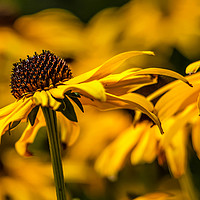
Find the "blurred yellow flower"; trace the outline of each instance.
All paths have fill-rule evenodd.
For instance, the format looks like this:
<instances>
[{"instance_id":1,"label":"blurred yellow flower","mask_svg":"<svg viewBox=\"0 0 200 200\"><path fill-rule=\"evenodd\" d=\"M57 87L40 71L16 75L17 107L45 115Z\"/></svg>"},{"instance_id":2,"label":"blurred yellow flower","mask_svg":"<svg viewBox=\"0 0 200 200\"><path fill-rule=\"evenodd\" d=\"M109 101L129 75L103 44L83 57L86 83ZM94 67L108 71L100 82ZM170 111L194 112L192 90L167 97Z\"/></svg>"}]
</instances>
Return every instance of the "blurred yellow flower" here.
<instances>
[{"instance_id":1,"label":"blurred yellow flower","mask_svg":"<svg viewBox=\"0 0 200 200\"><path fill-rule=\"evenodd\" d=\"M41 200L52 200L56 199L55 190L53 183L53 177L49 174L51 174L51 165L47 163L39 161L34 157L27 162L18 155L13 151L4 151L1 157L1 167L0 186L1 190L0 191L0 199L12 199L25 200L29 199L32 200L36 199Z\"/></svg>"},{"instance_id":2,"label":"blurred yellow flower","mask_svg":"<svg viewBox=\"0 0 200 200\"><path fill-rule=\"evenodd\" d=\"M132 165L135 165L141 163L152 163L157 157L160 165L167 161L169 168L173 175L177 178L184 174L187 163L186 159L187 153L186 148L188 136L186 124L190 121L197 119L193 117L195 111L197 114L197 107L192 102L195 97L197 99L199 88L196 87L197 77L192 76L186 78L195 87L188 87L179 80L171 83L159 89L147 97L148 100L152 100L169 90L171 90L162 96L155 105L155 108L161 121L165 134L160 136L158 127L150 127L150 122L148 121L136 122L134 127L130 122L130 126L123 131L104 149L96 161L95 167L98 172L104 176L112 177L117 175L126 162L128 156L130 155ZM198 140L193 139L196 149ZM138 117L136 112L135 119Z\"/></svg>"}]
</instances>

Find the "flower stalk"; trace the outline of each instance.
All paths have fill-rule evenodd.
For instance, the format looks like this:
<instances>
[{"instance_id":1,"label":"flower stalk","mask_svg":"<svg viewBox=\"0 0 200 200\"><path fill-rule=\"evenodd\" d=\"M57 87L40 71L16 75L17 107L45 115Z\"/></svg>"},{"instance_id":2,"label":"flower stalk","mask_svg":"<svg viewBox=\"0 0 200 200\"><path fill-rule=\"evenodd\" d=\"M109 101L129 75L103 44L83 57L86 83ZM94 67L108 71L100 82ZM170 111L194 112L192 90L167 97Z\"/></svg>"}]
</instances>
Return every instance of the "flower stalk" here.
<instances>
[{"instance_id":1,"label":"flower stalk","mask_svg":"<svg viewBox=\"0 0 200 200\"><path fill-rule=\"evenodd\" d=\"M187 167L185 174L183 175L178 179L182 190L185 191L188 196L190 200L198 200L199 198L198 194L197 193L196 188L195 188L191 177L191 173L189 169Z\"/></svg>"},{"instance_id":2,"label":"flower stalk","mask_svg":"<svg viewBox=\"0 0 200 200\"><path fill-rule=\"evenodd\" d=\"M51 159L53 170L55 184L56 190L57 199L60 200L66 200L66 196L64 179L63 170L62 166L60 140L60 136L57 131L57 123L56 112L53 110L47 107L42 107L42 110L45 118L47 130L47 132L49 144Z\"/></svg>"}]
</instances>

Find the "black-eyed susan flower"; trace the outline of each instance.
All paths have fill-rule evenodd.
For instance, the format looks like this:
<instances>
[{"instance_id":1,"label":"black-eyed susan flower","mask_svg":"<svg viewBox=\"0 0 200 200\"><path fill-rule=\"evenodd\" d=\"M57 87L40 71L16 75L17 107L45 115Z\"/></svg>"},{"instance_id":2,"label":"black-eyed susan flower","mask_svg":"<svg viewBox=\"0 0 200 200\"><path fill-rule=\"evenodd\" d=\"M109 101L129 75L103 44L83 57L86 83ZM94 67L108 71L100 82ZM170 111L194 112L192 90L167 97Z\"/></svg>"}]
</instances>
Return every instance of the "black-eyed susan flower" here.
<instances>
[{"instance_id":1,"label":"black-eyed susan flower","mask_svg":"<svg viewBox=\"0 0 200 200\"><path fill-rule=\"evenodd\" d=\"M100 66L84 74L72 78L72 72L66 62L48 51L45 51L39 55L35 54L33 57L29 57L25 60L15 63L14 66L11 77L11 92L17 100L13 103L5 107L0 110L1 123L1 127L0 131L1 135L12 129L21 121L26 121L28 117L30 131L29 129L26 130L27 134L23 136L23 142L30 138L29 132L33 132L39 128L36 124L42 124L42 119L40 116L40 110L39 106L48 107L56 111L60 111L71 121L78 121L71 103L73 101L83 110L82 104L90 104L98 107L102 109L131 108L134 109L138 109L144 112L152 118L157 125L159 121L153 111L153 106L142 96L131 93L127 94L128 92L148 84L152 84L156 82L156 76L152 77L151 74L163 74L179 78L186 82L187 82L184 78L175 73L168 70L160 69L134 69L128 70L120 74L115 74L111 75L111 73L119 67L119 65L127 59L133 56L145 54L153 54L150 52L128 52L120 54L112 58ZM26 153L25 151L19 151Z\"/></svg>"}]
</instances>

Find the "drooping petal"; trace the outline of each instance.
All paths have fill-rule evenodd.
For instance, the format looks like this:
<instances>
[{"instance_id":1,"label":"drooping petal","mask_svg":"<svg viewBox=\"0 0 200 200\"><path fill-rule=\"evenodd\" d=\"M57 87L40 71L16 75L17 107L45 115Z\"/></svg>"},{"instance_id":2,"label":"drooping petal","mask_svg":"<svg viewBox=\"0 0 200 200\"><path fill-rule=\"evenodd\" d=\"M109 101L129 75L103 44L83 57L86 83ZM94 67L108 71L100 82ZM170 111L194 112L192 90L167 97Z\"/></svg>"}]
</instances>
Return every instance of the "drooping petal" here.
<instances>
[{"instance_id":1,"label":"drooping petal","mask_svg":"<svg viewBox=\"0 0 200 200\"><path fill-rule=\"evenodd\" d=\"M195 112L196 112L196 104L191 104L193 105L188 106L185 110L176 116L175 120L172 118L171 118L164 123L164 125L166 128L165 130L166 134L164 134L163 138L160 143L160 148L163 149L164 149L171 144L169 143L171 142L173 138L179 130L183 129L186 124L193 117Z\"/></svg>"},{"instance_id":2,"label":"drooping petal","mask_svg":"<svg viewBox=\"0 0 200 200\"><path fill-rule=\"evenodd\" d=\"M84 98L82 98L82 104L88 105L92 105L100 109L101 110L123 109L126 109L139 110L151 118L154 123L157 124L161 132L162 133L163 133L163 129L162 129L160 121L156 115L152 112L155 112L153 105L144 97L142 95L131 93L124 95L120 97L110 94L106 93L107 97L107 98L106 102L101 102Z\"/></svg>"},{"instance_id":3,"label":"drooping petal","mask_svg":"<svg viewBox=\"0 0 200 200\"><path fill-rule=\"evenodd\" d=\"M37 105L40 105L44 107L49 107L53 109L53 110L57 110L61 104L60 102L56 101L56 99L52 97L51 93L48 91L40 91L42 92L37 91L33 96L34 103Z\"/></svg>"},{"instance_id":4,"label":"drooping petal","mask_svg":"<svg viewBox=\"0 0 200 200\"><path fill-rule=\"evenodd\" d=\"M191 86L191 85L185 77L173 71L167 69L157 68L147 68L145 69L140 70L136 72L135 71L135 75L147 75L151 74L160 75L168 76L173 78L178 79L186 83L190 86Z\"/></svg>"},{"instance_id":5,"label":"drooping petal","mask_svg":"<svg viewBox=\"0 0 200 200\"><path fill-rule=\"evenodd\" d=\"M43 126L45 126L45 121L42 122L38 117L37 117L33 126L29 123L19 140L15 143L15 147L17 152L22 156L28 157L33 155L32 154L28 149L28 145L34 142L34 140L39 129Z\"/></svg>"},{"instance_id":6,"label":"drooping petal","mask_svg":"<svg viewBox=\"0 0 200 200\"><path fill-rule=\"evenodd\" d=\"M17 107L19 106L17 105L19 105L24 101L22 99L18 101L15 101L15 102L8 105L0 109L0 119L5 116L9 114Z\"/></svg>"},{"instance_id":7,"label":"drooping petal","mask_svg":"<svg viewBox=\"0 0 200 200\"><path fill-rule=\"evenodd\" d=\"M37 105L40 105L44 107L48 107L48 96L45 90L44 92L43 89L41 92L37 91L39 92L35 92L35 94L33 96L34 103Z\"/></svg>"},{"instance_id":8,"label":"drooping petal","mask_svg":"<svg viewBox=\"0 0 200 200\"><path fill-rule=\"evenodd\" d=\"M114 140L114 142L109 145L101 154L98 158L95 164L95 168L101 175L106 176L113 176L117 174L122 167L125 161L126 157L131 150L137 143L141 135L142 131L139 129L134 130L133 126L131 126L125 130L118 138Z\"/></svg>"},{"instance_id":9,"label":"drooping petal","mask_svg":"<svg viewBox=\"0 0 200 200\"><path fill-rule=\"evenodd\" d=\"M155 147L156 145L156 140L155 135L151 130L155 131L154 127L153 126L150 130L148 123L147 122L145 123L140 124L141 127L143 127L143 130L141 130L141 136L140 140L137 144L136 146L131 153L131 163L134 165L141 163L145 161L144 156L146 152L151 157L148 157L148 161L151 162L155 159L156 153L156 151L151 151L147 152L147 148L150 146L151 147ZM134 129L133 131L135 131Z\"/></svg>"},{"instance_id":10,"label":"drooping petal","mask_svg":"<svg viewBox=\"0 0 200 200\"><path fill-rule=\"evenodd\" d=\"M53 110L57 110L61 104L60 102L55 100L55 97L54 99L49 91L46 91L47 95L48 95L49 107L53 109Z\"/></svg>"},{"instance_id":11,"label":"drooping petal","mask_svg":"<svg viewBox=\"0 0 200 200\"><path fill-rule=\"evenodd\" d=\"M171 171L175 178L178 178L185 173L186 165L186 134L187 136L186 131L183 130L185 129L182 129L178 131L171 141L170 145L165 148L166 156L169 167Z\"/></svg>"},{"instance_id":12,"label":"drooping petal","mask_svg":"<svg viewBox=\"0 0 200 200\"><path fill-rule=\"evenodd\" d=\"M95 80L87 83L76 84L72 85L62 85L57 87L59 88L51 89L50 92L53 97L61 99L64 98L64 93L69 90L72 90L73 92L77 92L86 97L91 99L95 99L101 101L105 101L106 99L105 90L103 86L99 81Z\"/></svg>"},{"instance_id":13,"label":"drooping petal","mask_svg":"<svg viewBox=\"0 0 200 200\"><path fill-rule=\"evenodd\" d=\"M200 67L200 61L195 61L197 62L194 62L187 66L185 73L186 71L186 74L190 74L198 72L197 71Z\"/></svg>"},{"instance_id":14,"label":"drooping petal","mask_svg":"<svg viewBox=\"0 0 200 200\"><path fill-rule=\"evenodd\" d=\"M183 109L190 104L196 101L199 94L199 87L195 85L192 88L188 87L184 87L184 85L183 84L179 84L178 86L173 88L159 99L155 106L156 110L158 111L158 115L161 120L165 119L171 116L181 109Z\"/></svg>"},{"instance_id":15,"label":"drooping petal","mask_svg":"<svg viewBox=\"0 0 200 200\"><path fill-rule=\"evenodd\" d=\"M123 62L130 58L134 56L143 55L154 55L154 53L150 51L128 51L130 52L125 52L117 55L113 57L98 67L90 71L75 77L63 83L66 84L75 84L88 81L97 80L106 76L107 76L117 69Z\"/></svg>"},{"instance_id":16,"label":"drooping petal","mask_svg":"<svg viewBox=\"0 0 200 200\"><path fill-rule=\"evenodd\" d=\"M31 98L27 98L29 99L21 100L20 99L20 103L16 104L18 106L14 108L16 109L11 110L13 109L9 110L12 112L8 113L7 112L7 116L3 116L5 117L0 120L0 135L2 135L9 129L9 125L11 122L18 121L26 119L29 113L35 105L33 103Z\"/></svg>"},{"instance_id":17,"label":"drooping petal","mask_svg":"<svg viewBox=\"0 0 200 200\"><path fill-rule=\"evenodd\" d=\"M145 149L143 156L143 158L142 158L145 163L152 163L155 159L157 155L157 150L158 152L157 148L158 144L157 146L159 139L157 138L163 137L159 134L161 133L154 128L156 127L151 127L153 128L149 129L150 134L148 144Z\"/></svg>"},{"instance_id":18,"label":"drooping petal","mask_svg":"<svg viewBox=\"0 0 200 200\"><path fill-rule=\"evenodd\" d=\"M80 129L78 123L70 121L60 113L59 112L57 113L58 119L58 128L60 133L61 131L61 140L65 145L70 146L75 142L79 135L80 131Z\"/></svg>"}]
</instances>

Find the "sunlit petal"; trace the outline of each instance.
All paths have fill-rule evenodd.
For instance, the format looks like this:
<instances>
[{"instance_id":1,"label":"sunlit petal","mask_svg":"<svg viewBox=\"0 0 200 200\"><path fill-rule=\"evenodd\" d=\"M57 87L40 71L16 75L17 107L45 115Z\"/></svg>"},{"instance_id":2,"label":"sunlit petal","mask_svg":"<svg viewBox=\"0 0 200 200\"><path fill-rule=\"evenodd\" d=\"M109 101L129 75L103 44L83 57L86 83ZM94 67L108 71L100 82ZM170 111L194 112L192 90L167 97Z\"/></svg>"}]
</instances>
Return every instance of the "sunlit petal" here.
<instances>
[{"instance_id":1,"label":"sunlit petal","mask_svg":"<svg viewBox=\"0 0 200 200\"><path fill-rule=\"evenodd\" d=\"M23 100L25 101L20 101L20 104L17 104L17 107L13 110L6 116L2 119L0 121L0 135L4 134L7 129L8 131L9 125L9 123L12 122L22 120L27 118L27 116L31 110L35 105L33 104L32 99L28 98L28 99Z\"/></svg>"},{"instance_id":2,"label":"sunlit petal","mask_svg":"<svg viewBox=\"0 0 200 200\"><path fill-rule=\"evenodd\" d=\"M35 122L33 126L29 123L23 133L19 140L15 143L15 147L18 153L22 156L28 157L33 155L32 154L28 149L28 145L32 143L33 143L37 133L40 128L46 125L45 122L45 120L42 114L41 110L39 110L38 115L36 118Z\"/></svg>"},{"instance_id":3,"label":"sunlit petal","mask_svg":"<svg viewBox=\"0 0 200 200\"><path fill-rule=\"evenodd\" d=\"M200 61L195 61L197 62L194 62L187 66L185 73L186 71L186 74L189 74L196 73L200 66Z\"/></svg>"},{"instance_id":4,"label":"sunlit petal","mask_svg":"<svg viewBox=\"0 0 200 200\"><path fill-rule=\"evenodd\" d=\"M16 101L15 102L4 107L0 109L0 118L1 118L11 113L18 105L22 104L24 100L20 99L22 100Z\"/></svg>"},{"instance_id":5,"label":"sunlit petal","mask_svg":"<svg viewBox=\"0 0 200 200\"><path fill-rule=\"evenodd\" d=\"M156 115L152 112L155 112L153 105L144 97L138 94L131 93L124 95L120 97L110 94L106 93L107 97L107 98L106 102L91 101L91 100L84 98L86 99L82 99L82 103L86 105L92 105L100 109L101 110L123 109L126 109L139 110L144 113L152 119L157 126L158 124L159 130L160 128L161 133L163 133L163 129L162 129L160 121Z\"/></svg>"},{"instance_id":6,"label":"sunlit petal","mask_svg":"<svg viewBox=\"0 0 200 200\"><path fill-rule=\"evenodd\" d=\"M168 76L173 78L178 79L186 83L191 86L191 85L186 78L179 74L173 71L167 69L157 68L146 68L148 69L143 69L136 72L135 71L135 75L143 75L148 74L146 75L150 74L161 75Z\"/></svg>"},{"instance_id":7,"label":"sunlit petal","mask_svg":"<svg viewBox=\"0 0 200 200\"><path fill-rule=\"evenodd\" d=\"M117 174L117 173L121 168L125 161L125 159L127 155L138 141L141 135L141 133L140 129L136 129L136 132L133 127L133 126L131 126L123 132L117 139L106 148L98 158L95 164L95 167L97 171L101 174L105 176L113 176Z\"/></svg>"},{"instance_id":8,"label":"sunlit petal","mask_svg":"<svg viewBox=\"0 0 200 200\"><path fill-rule=\"evenodd\" d=\"M58 115L58 128L60 133L61 131L61 139L62 143L63 143L68 146L71 146L75 142L79 135L80 130L79 126L76 122L72 122L67 119L67 118L62 115L62 113L57 113Z\"/></svg>"},{"instance_id":9,"label":"sunlit petal","mask_svg":"<svg viewBox=\"0 0 200 200\"><path fill-rule=\"evenodd\" d=\"M95 99L101 101L105 101L106 99L105 90L103 86L99 81L95 80L87 83L82 83L80 84L59 86L58 88L53 89L49 90L53 97L62 99L65 92L71 90L74 92L77 92L86 97L91 99Z\"/></svg>"},{"instance_id":10,"label":"sunlit petal","mask_svg":"<svg viewBox=\"0 0 200 200\"><path fill-rule=\"evenodd\" d=\"M33 96L34 103L37 105L40 105L44 107L48 107L49 103L48 95L47 95L46 91L42 91L40 92L35 92L35 94Z\"/></svg>"},{"instance_id":11,"label":"sunlit petal","mask_svg":"<svg viewBox=\"0 0 200 200\"><path fill-rule=\"evenodd\" d=\"M168 146L173 138L179 130L183 129L186 124L194 115L196 109L196 105L194 104L190 106L189 106L182 112L178 115L177 115L175 119L177 119L170 125L168 125L167 129L166 134L164 134L163 138L160 143L161 148L164 149Z\"/></svg>"},{"instance_id":12,"label":"sunlit petal","mask_svg":"<svg viewBox=\"0 0 200 200\"><path fill-rule=\"evenodd\" d=\"M98 67L90 71L75 77L75 78L70 79L70 80L65 82L65 84L74 84L83 82L87 81L91 81L97 79L103 78L103 77L107 76L117 69L123 62L130 58L134 56L143 55L154 55L154 53L150 51L128 51L130 52L125 52L117 55L113 57Z\"/></svg>"}]
</instances>

